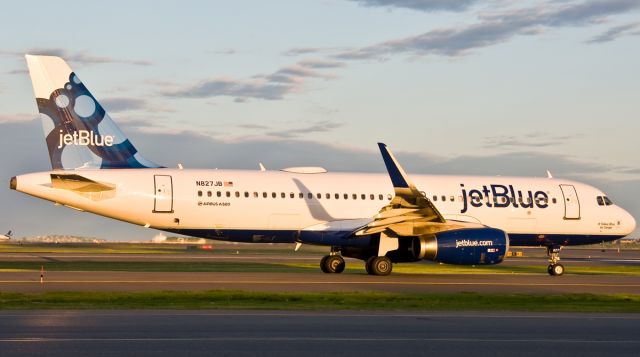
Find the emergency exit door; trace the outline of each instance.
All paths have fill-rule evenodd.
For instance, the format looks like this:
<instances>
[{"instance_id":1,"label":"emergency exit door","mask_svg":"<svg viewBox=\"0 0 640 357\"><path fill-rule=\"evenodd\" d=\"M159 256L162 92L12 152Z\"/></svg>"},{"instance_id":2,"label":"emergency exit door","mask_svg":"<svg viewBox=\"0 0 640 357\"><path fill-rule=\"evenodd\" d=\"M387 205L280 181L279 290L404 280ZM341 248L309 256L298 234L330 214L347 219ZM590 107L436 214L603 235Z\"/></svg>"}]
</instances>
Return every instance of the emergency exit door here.
<instances>
[{"instance_id":1,"label":"emergency exit door","mask_svg":"<svg viewBox=\"0 0 640 357\"><path fill-rule=\"evenodd\" d=\"M173 213L173 205L172 182L172 177L168 175L154 175L154 213Z\"/></svg>"},{"instance_id":2,"label":"emergency exit door","mask_svg":"<svg viewBox=\"0 0 640 357\"><path fill-rule=\"evenodd\" d=\"M576 190L573 185L560 185L564 199L565 211L564 219L580 219L580 205Z\"/></svg>"}]
</instances>

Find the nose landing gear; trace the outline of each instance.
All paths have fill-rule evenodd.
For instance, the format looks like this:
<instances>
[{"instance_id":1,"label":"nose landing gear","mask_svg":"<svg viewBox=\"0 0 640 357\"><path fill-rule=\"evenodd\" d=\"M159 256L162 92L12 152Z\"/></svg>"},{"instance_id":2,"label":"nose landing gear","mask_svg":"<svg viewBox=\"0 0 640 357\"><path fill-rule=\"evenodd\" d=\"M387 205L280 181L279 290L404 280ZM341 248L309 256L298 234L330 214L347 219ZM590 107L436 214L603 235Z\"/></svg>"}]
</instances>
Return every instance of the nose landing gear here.
<instances>
[{"instance_id":1,"label":"nose landing gear","mask_svg":"<svg viewBox=\"0 0 640 357\"><path fill-rule=\"evenodd\" d=\"M547 254L549 257L549 262L548 271L549 275L554 276L559 276L563 275L564 271L564 266L559 263L560 259L559 254L562 247L560 246L547 246Z\"/></svg>"}]
</instances>

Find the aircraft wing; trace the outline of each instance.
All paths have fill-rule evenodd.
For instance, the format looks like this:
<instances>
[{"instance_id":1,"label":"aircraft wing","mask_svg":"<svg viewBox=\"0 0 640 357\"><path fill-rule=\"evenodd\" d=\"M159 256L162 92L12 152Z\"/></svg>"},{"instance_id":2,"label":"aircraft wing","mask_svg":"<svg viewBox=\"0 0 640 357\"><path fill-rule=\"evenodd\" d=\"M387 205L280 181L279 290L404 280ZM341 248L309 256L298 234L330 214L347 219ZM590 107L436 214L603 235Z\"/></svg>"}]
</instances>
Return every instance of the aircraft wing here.
<instances>
[{"instance_id":1,"label":"aircraft wing","mask_svg":"<svg viewBox=\"0 0 640 357\"><path fill-rule=\"evenodd\" d=\"M451 222L446 220L431 201L421 192L417 188L411 181L392 153L384 143L378 143L380 150L395 191L395 196L388 205L383 207L370 223L356 232L356 236L368 235L388 231L393 232L395 236L415 236L435 233L461 227L465 224L458 222Z\"/></svg>"}]
</instances>

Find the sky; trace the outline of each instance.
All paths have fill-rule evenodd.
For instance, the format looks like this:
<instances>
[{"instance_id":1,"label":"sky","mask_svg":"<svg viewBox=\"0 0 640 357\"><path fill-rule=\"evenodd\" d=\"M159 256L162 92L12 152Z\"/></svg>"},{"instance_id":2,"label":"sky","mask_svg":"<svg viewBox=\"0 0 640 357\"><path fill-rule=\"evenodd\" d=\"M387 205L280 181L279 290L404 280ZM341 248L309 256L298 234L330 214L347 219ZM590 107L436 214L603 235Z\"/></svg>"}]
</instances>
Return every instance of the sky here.
<instances>
[{"instance_id":1,"label":"sky","mask_svg":"<svg viewBox=\"0 0 640 357\"><path fill-rule=\"evenodd\" d=\"M14 229L16 236L59 234L112 239L151 239L155 231L64 208L9 190L8 179L17 174L51 169L23 54L27 53L63 56L146 158L165 165L205 168L257 169L261 161L271 170L291 166L322 166L332 171L385 172L375 143L388 143L409 173L544 176L549 169L555 176L578 180L600 187L617 203L640 219L640 119L640 0L577 1L567 0L532 1L420 0L127 1L91 2L62 1L10 2L0 14L0 177L8 182L0 191L0 230Z\"/></svg>"}]
</instances>

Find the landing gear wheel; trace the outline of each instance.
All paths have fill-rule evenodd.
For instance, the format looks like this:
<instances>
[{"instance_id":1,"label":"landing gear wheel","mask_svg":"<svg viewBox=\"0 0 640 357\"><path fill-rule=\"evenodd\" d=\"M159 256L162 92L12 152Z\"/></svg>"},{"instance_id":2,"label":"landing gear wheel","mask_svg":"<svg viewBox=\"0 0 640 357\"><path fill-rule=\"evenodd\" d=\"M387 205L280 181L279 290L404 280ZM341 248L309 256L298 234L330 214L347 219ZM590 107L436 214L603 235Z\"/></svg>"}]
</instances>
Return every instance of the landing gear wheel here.
<instances>
[{"instance_id":1,"label":"landing gear wheel","mask_svg":"<svg viewBox=\"0 0 640 357\"><path fill-rule=\"evenodd\" d=\"M393 262L389 258L385 256L376 256L368 259L365 267L368 274L373 275L380 276L384 276L389 275L392 271Z\"/></svg>"},{"instance_id":2,"label":"landing gear wheel","mask_svg":"<svg viewBox=\"0 0 640 357\"><path fill-rule=\"evenodd\" d=\"M320 264L321 271L324 273L330 273L327 268L326 262L328 258L332 257L328 255L326 256L325 256L321 259Z\"/></svg>"},{"instance_id":3,"label":"landing gear wheel","mask_svg":"<svg viewBox=\"0 0 640 357\"><path fill-rule=\"evenodd\" d=\"M341 256L337 255L331 255L323 257L320 264L321 270L325 273L340 273L344 271L345 267L345 261Z\"/></svg>"},{"instance_id":4,"label":"landing gear wheel","mask_svg":"<svg viewBox=\"0 0 640 357\"><path fill-rule=\"evenodd\" d=\"M564 266L561 264L552 264L548 266L548 273L552 276L559 276L563 275L564 271Z\"/></svg>"},{"instance_id":5,"label":"landing gear wheel","mask_svg":"<svg viewBox=\"0 0 640 357\"><path fill-rule=\"evenodd\" d=\"M559 254L562 247L560 246L547 246L547 254L549 257L549 262L548 271L549 275L554 276L559 276L563 275L564 271L564 266L559 263L560 259Z\"/></svg>"}]
</instances>

